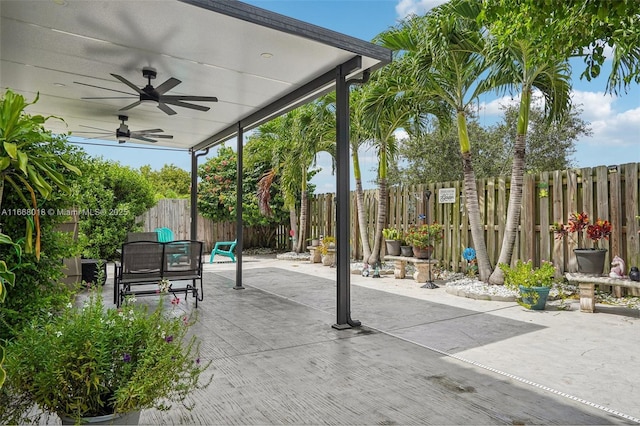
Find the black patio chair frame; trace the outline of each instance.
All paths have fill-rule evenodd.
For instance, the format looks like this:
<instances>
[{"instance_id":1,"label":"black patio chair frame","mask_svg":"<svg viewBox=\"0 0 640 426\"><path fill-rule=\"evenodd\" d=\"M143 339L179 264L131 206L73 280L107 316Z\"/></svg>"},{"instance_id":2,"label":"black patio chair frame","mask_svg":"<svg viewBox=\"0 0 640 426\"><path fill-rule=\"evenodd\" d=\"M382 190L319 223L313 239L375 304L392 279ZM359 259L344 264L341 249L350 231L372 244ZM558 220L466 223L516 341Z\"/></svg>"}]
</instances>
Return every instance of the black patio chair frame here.
<instances>
[{"instance_id":1,"label":"black patio chair frame","mask_svg":"<svg viewBox=\"0 0 640 426\"><path fill-rule=\"evenodd\" d=\"M180 240L165 243L154 241L137 241L127 242L122 245L120 264L116 264L114 283L114 304L119 307L127 295L142 296L159 294L161 280L169 280L168 292L173 294L184 293L186 299L190 292L196 300L195 307L203 298L202 257L203 244L201 241ZM188 281L188 284L180 284L175 282Z\"/></svg>"}]
</instances>

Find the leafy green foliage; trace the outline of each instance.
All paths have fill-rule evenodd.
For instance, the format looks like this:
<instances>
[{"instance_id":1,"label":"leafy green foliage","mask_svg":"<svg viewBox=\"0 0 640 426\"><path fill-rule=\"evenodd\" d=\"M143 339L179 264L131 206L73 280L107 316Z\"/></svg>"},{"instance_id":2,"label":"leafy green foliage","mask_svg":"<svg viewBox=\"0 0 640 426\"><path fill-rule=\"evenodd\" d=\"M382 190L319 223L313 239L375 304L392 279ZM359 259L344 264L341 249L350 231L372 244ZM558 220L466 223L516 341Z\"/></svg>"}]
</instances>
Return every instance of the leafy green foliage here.
<instances>
[{"instance_id":1,"label":"leafy green foliage","mask_svg":"<svg viewBox=\"0 0 640 426\"><path fill-rule=\"evenodd\" d=\"M128 299L121 309L105 309L101 293L92 293L82 308L75 308L70 304L55 316L34 319L10 344L7 351L8 396L19 396L49 413L64 414L79 421L81 417L105 415L115 412L122 413L154 407L167 410L172 402L183 402L192 390L205 388L210 383L202 383L199 376L211 363L201 363L198 343L195 336L189 337L188 330L195 321L181 314L166 312L164 298L160 299L157 308L150 313L145 305L137 305ZM27 419L30 413L8 412L12 416L21 416L20 423ZM5 421L17 419L4 419L0 408L0 419Z\"/></svg>"},{"instance_id":2,"label":"leafy green foliage","mask_svg":"<svg viewBox=\"0 0 640 426\"><path fill-rule=\"evenodd\" d=\"M179 167L172 164L165 164L159 171L150 169L152 167L148 165L140 167L140 172L148 181L152 183L155 191L155 199L169 198L173 199L178 198L188 198L190 194L191 177L189 172Z\"/></svg>"},{"instance_id":3,"label":"leafy green foliage","mask_svg":"<svg viewBox=\"0 0 640 426\"><path fill-rule=\"evenodd\" d=\"M34 253L28 253L24 250L16 250L14 246L0 244L0 259L4 260L16 277L14 286L8 288L6 302L0 305L0 340L11 339L24 323L32 318L42 315L68 302L71 289L59 282L63 277L63 265L61 259L73 257L79 254L79 247L70 234L57 231L58 226L69 219L63 213L76 203L73 196L55 187L46 199L36 192L38 206L44 213L40 218L41 236L41 254L38 261ZM25 209L20 195L15 191L5 191L3 205L0 214L0 221L3 232L22 248L25 243L25 223L24 216L18 213ZM43 155L57 157L71 164L80 164L85 158L83 151L79 148L67 143L65 138L57 137L39 147ZM71 186L75 180L83 178L72 171L65 169L61 171L67 184Z\"/></svg>"},{"instance_id":4,"label":"leafy green foliage","mask_svg":"<svg viewBox=\"0 0 640 426\"><path fill-rule=\"evenodd\" d=\"M448 128L443 131L436 123L428 132L403 140L399 148L401 168L393 173L393 180L406 185L420 184L427 182L441 182L462 180L462 169L458 166L462 161L458 145L457 129ZM591 134L588 126L579 116L580 110L575 108L560 122L548 123L541 108L533 106L530 112L530 122L526 145L527 159L524 171L533 173L545 171L566 169L572 165L571 157L575 150L575 143L580 136ZM517 128L518 110L516 106L504 107L504 115L502 123L484 128L475 120L469 122L468 131L469 137L472 141L472 162L477 178L504 176L510 172L513 158L513 150ZM441 167L444 163L449 167Z\"/></svg>"},{"instance_id":5,"label":"leafy green foliage","mask_svg":"<svg viewBox=\"0 0 640 426\"><path fill-rule=\"evenodd\" d=\"M200 179L198 186L198 210L205 217L218 222L231 221L235 220L236 193L235 189L236 183L236 172L237 156L231 147L221 146L218 150L217 156L209 159L203 164L199 166L198 175Z\"/></svg>"},{"instance_id":6,"label":"leafy green foliage","mask_svg":"<svg viewBox=\"0 0 640 426\"><path fill-rule=\"evenodd\" d=\"M443 225L436 223L424 224L417 226L412 226L407 232L405 236L405 241L412 246L419 248L425 248L441 242L444 238L443 229Z\"/></svg>"},{"instance_id":7,"label":"leafy green foliage","mask_svg":"<svg viewBox=\"0 0 640 426\"><path fill-rule=\"evenodd\" d=\"M480 19L487 25L492 36L504 45L509 45L515 40L533 40L542 48L536 53L542 58L561 55L561 57L584 56L585 69L581 76L589 80L598 76L607 57L604 49L613 48L612 70L608 80L608 90L616 92L622 88L627 90L632 82L640 83L640 3L636 0L600 1L592 0L574 1L506 0L484 0L482 13Z\"/></svg>"},{"instance_id":8,"label":"leafy green foliage","mask_svg":"<svg viewBox=\"0 0 640 426\"><path fill-rule=\"evenodd\" d=\"M524 262L518 259L513 267L506 264L499 264L500 269L504 272L504 283L506 287L514 290L518 290L519 286L528 287L551 287L553 283L554 277L556 270L552 263L543 261L539 268L535 268L532 261Z\"/></svg>"},{"instance_id":9,"label":"leafy green foliage","mask_svg":"<svg viewBox=\"0 0 640 426\"><path fill-rule=\"evenodd\" d=\"M98 159L88 160L82 167L84 178L78 181L73 190L78 194L77 210L80 218L80 229L85 245L83 253L84 257L110 260L116 258L116 251L126 239L127 233L140 230L140 223L136 221L136 217L142 214L155 204L153 186L139 172L115 162Z\"/></svg>"},{"instance_id":10,"label":"leafy green foliage","mask_svg":"<svg viewBox=\"0 0 640 426\"><path fill-rule=\"evenodd\" d=\"M231 147L221 146L218 151L218 155L207 160L204 164L200 165L198 173L200 180L198 187L198 210L203 216L218 222L231 221L236 221L236 174L237 156ZM283 202L276 183L271 189L271 201L273 208L274 216L266 216L261 213L258 205L257 190L257 183L268 168L264 160L260 163L257 158L250 159L248 154L248 159L243 172L243 223L248 226L257 226L281 223L286 217L282 207ZM251 148L247 146L247 151L251 152Z\"/></svg>"},{"instance_id":11,"label":"leafy green foliage","mask_svg":"<svg viewBox=\"0 0 640 426\"><path fill-rule=\"evenodd\" d=\"M13 187L25 206L32 208L33 214L26 217L25 252L30 254L33 249L37 259L40 255L40 220L37 199L37 193L45 199L51 195L54 187L68 192L64 177L64 169L79 174L79 169L48 149L47 145L60 138L44 129L43 125L49 117L44 117L39 115L31 116L25 113L25 108L31 104L26 102L23 96L7 90L0 102L0 206L2 206L4 185L6 181ZM33 231L37 233L33 241ZM37 96L33 103L37 103Z\"/></svg>"}]
</instances>

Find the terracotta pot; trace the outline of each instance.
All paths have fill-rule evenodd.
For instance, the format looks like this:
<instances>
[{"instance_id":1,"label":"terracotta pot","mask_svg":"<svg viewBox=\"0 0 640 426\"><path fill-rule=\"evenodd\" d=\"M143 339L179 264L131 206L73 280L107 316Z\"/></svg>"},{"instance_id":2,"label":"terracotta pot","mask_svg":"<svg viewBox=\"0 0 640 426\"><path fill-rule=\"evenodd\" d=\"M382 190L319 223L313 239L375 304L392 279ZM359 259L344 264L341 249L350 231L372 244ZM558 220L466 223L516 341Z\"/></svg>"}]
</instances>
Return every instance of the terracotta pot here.
<instances>
[{"instance_id":1,"label":"terracotta pot","mask_svg":"<svg viewBox=\"0 0 640 426\"><path fill-rule=\"evenodd\" d=\"M414 256L415 257L419 259L430 259L432 253L434 249L434 247L432 246L428 246L423 248L419 248L414 246L413 248L413 252Z\"/></svg>"}]
</instances>

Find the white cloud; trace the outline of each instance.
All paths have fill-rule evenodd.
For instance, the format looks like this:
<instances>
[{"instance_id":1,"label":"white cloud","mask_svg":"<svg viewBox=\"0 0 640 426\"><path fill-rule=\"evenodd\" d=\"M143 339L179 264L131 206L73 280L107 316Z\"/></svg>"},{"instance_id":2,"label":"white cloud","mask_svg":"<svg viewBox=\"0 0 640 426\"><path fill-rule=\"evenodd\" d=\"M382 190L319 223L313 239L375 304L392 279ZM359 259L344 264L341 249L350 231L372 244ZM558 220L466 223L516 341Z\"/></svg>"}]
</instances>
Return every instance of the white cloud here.
<instances>
[{"instance_id":1,"label":"white cloud","mask_svg":"<svg viewBox=\"0 0 640 426\"><path fill-rule=\"evenodd\" d=\"M596 120L601 120L614 115L613 104L617 98L613 95L609 95L602 92L573 91L571 95L574 105L581 106L583 111L582 118L587 121Z\"/></svg>"},{"instance_id":2,"label":"white cloud","mask_svg":"<svg viewBox=\"0 0 640 426\"><path fill-rule=\"evenodd\" d=\"M448 0L399 0L397 4L395 9L399 19L403 19L412 14L418 15L422 15L431 9L437 6L446 2Z\"/></svg>"}]
</instances>

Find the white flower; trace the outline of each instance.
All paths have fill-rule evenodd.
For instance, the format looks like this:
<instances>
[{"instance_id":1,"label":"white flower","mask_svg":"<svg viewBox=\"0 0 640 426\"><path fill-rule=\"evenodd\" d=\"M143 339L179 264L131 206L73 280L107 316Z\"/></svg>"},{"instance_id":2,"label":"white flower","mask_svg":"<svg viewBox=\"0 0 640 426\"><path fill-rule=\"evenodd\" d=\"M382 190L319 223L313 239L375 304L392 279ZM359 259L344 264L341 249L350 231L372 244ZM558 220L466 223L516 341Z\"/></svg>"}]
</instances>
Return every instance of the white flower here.
<instances>
[{"instance_id":1,"label":"white flower","mask_svg":"<svg viewBox=\"0 0 640 426\"><path fill-rule=\"evenodd\" d=\"M61 337L63 333L61 331L57 331L56 334L57 337Z\"/></svg>"},{"instance_id":2,"label":"white flower","mask_svg":"<svg viewBox=\"0 0 640 426\"><path fill-rule=\"evenodd\" d=\"M67 303L66 307L70 309L73 307L72 303L68 302L70 303Z\"/></svg>"}]
</instances>

